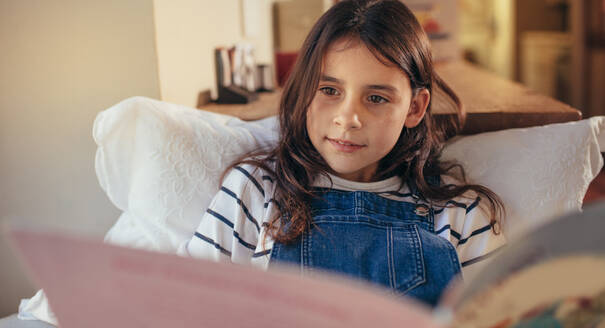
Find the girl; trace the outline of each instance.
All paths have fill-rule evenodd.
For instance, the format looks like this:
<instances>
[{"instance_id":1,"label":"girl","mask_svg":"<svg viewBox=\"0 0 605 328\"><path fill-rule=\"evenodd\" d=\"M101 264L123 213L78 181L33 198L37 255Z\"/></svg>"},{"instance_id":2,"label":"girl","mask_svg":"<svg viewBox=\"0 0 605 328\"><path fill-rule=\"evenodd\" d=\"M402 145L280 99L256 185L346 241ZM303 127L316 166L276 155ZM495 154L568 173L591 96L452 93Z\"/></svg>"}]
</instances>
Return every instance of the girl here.
<instances>
[{"instance_id":1,"label":"girl","mask_svg":"<svg viewBox=\"0 0 605 328\"><path fill-rule=\"evenodd\" d=\"M299 266L302 274L318 269L331 271L370 281L435 306L447 283L462 270L466 279L470 279L479 266L505 242L497 227L503 208L497 196L485 187L456 182L465 180L460 168L457 180L452 179L454 165L441 163L439 155L447 130L455 129L464 122L459 99L434 72L428 38L413 15L400 1L354 0L339 2L319 19L304 42L298 60L284 89L279 112L280 142L269 152L252 154L232 166L225 174L222 186L204 215L192 239L180 247L179 252L191 256L251 265L266 269L275 263L289 263ZM430 109L434 86L440 87L458 107L459 119L449 124L436 125Z\"/></svg>"}]
</instances>

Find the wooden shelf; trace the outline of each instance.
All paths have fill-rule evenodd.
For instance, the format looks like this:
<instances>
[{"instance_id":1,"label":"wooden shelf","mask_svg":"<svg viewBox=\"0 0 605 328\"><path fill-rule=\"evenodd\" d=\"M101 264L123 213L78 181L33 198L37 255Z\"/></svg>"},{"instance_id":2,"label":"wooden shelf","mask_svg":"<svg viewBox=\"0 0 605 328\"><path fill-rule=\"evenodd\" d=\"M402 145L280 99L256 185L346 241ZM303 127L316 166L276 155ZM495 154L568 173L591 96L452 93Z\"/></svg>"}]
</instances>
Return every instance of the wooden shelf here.
<instances>
[{"instance_id":1,"label":"wooden shelf","mask_svg":"<svg viewBox=\"0 0 605 328\"><path fill-rule=\"evenodd\" d=\"M581 112L567 104L536 92L518 83L500 77L486 70L466 62L459 61L436 65L436 71L450 86L457 94L465 107L467 119L461 134L471 134L513 128L521 128L579 120L583 117ZM433 111L436 116L448 114L447 106L437 93L434 98L434 106Z\"/></svg>"},{"instance_id":2,"label":"wooden shelf","mask_svg":"<svg viewBox=\"0 0 605 328\"><path fill-rule=\"evenodd\" d=\"M581 119L580 111L549 97L537 93L521 85L499 77L494 74L465 62L458 61L436 64L436 71L454 90L458 95L463 103L467 114L467 120L462 134L471 134L513 128L518 128L573 121ZM244 120L254 120L277 114L280 97L279 91L271 93L261 93L258 100L246 105L229 105L209 104L198 107L204 110L236 116ZM452 115L453 110L442 94L434 93L432 110L436 118Z\"/></svg>"}]
</instances>

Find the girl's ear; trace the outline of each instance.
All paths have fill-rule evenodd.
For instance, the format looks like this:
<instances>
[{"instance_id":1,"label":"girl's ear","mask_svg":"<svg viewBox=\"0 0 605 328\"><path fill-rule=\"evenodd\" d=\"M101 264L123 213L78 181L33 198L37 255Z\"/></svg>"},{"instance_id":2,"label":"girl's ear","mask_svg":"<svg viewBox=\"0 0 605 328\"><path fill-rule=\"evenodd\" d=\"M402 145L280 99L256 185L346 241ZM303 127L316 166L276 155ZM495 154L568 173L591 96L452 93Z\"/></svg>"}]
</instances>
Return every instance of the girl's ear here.
<instances>
[{"instance_id":1,"label":"girl's ear","mask_svg":"<svg viewBox=\"0 0 605 328\"><path fill-rule=\"evenodd\" d=\"M410 106L404 125L408 128L412 128L418 125L422 120L425 114L429 104L430 100L430 92L426 89L421 89L411 100Z\"/></svg>"}]
</instances>

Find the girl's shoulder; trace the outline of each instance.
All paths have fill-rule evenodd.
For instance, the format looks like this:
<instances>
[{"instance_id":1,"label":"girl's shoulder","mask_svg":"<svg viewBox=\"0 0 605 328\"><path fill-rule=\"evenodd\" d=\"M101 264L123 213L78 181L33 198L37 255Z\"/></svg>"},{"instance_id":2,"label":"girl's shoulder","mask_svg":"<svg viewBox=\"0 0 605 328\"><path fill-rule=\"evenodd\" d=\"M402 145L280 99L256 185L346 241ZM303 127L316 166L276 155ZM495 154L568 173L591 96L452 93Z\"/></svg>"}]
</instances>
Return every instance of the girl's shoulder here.
<instances>
[{"instance_id":1,"label":"girl's shoulder","mask_svg":"<svg viewBox=\"0 0 605 328\"><path fill-rule=\"evenodd\" d=\"M245 161L244 162L234 165L225 175L221 188L229 189L236 194L239 194L244 192L253 193L260 193L264 198L268 192L274 191L275 179L273 172L273 167L270 162L266 167Z\"/></svg>"},{"instance_id":2,"label":"girl's shoulder","mask_svg":"<svg viewBox=\"0 0 605 328\"><path fill-rule=\"evenodd\" d=\"M452 209L463 210L467 213L471 211L476 207L483 205L482 199L478 193L474 190L468 190L463 193L448 200L435 205L435 207L443 209L448 208ZM440 175L440 184L442 187L449 186L459 186L467 184L457 178L449 175Z\"/></svg>"},{"instance_id":3,"label":"girl's shoulder","mask_svg":"<svg viewBox=\"0 0 605 328\"><path fill-rule=\"evenodd\" d=\"M237 172L243 173L247 177L261 178L264 176L270 177L272 181L274 176L273 169L273 165L269 165L268 167L265 167L251 163L242 163L234 165L227 173L226 176L231 175Z\"/></svg>"}]
</instances>

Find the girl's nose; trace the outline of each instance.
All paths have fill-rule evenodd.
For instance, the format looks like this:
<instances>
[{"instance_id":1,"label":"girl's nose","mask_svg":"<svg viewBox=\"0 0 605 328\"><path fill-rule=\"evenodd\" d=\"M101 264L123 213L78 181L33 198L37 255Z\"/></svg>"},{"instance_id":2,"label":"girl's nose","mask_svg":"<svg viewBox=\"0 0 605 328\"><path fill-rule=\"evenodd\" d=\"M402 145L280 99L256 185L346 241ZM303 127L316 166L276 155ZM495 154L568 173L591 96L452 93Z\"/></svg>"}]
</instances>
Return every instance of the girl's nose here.
<instances>
[{"instance_id":1,"label":"girl's nose","mask_svg":"<svg viewBox=\"0 0 605 328\"><path fill-rule=\"evenodd\" d=\"M343 102L339 107L336 114L334 118L334 124L344 129L344 130L357 129L361 128L362 124L359 116L360 108L361 104L358 104L352 101L347 102Z\"/></svg>"}]
</instances>

